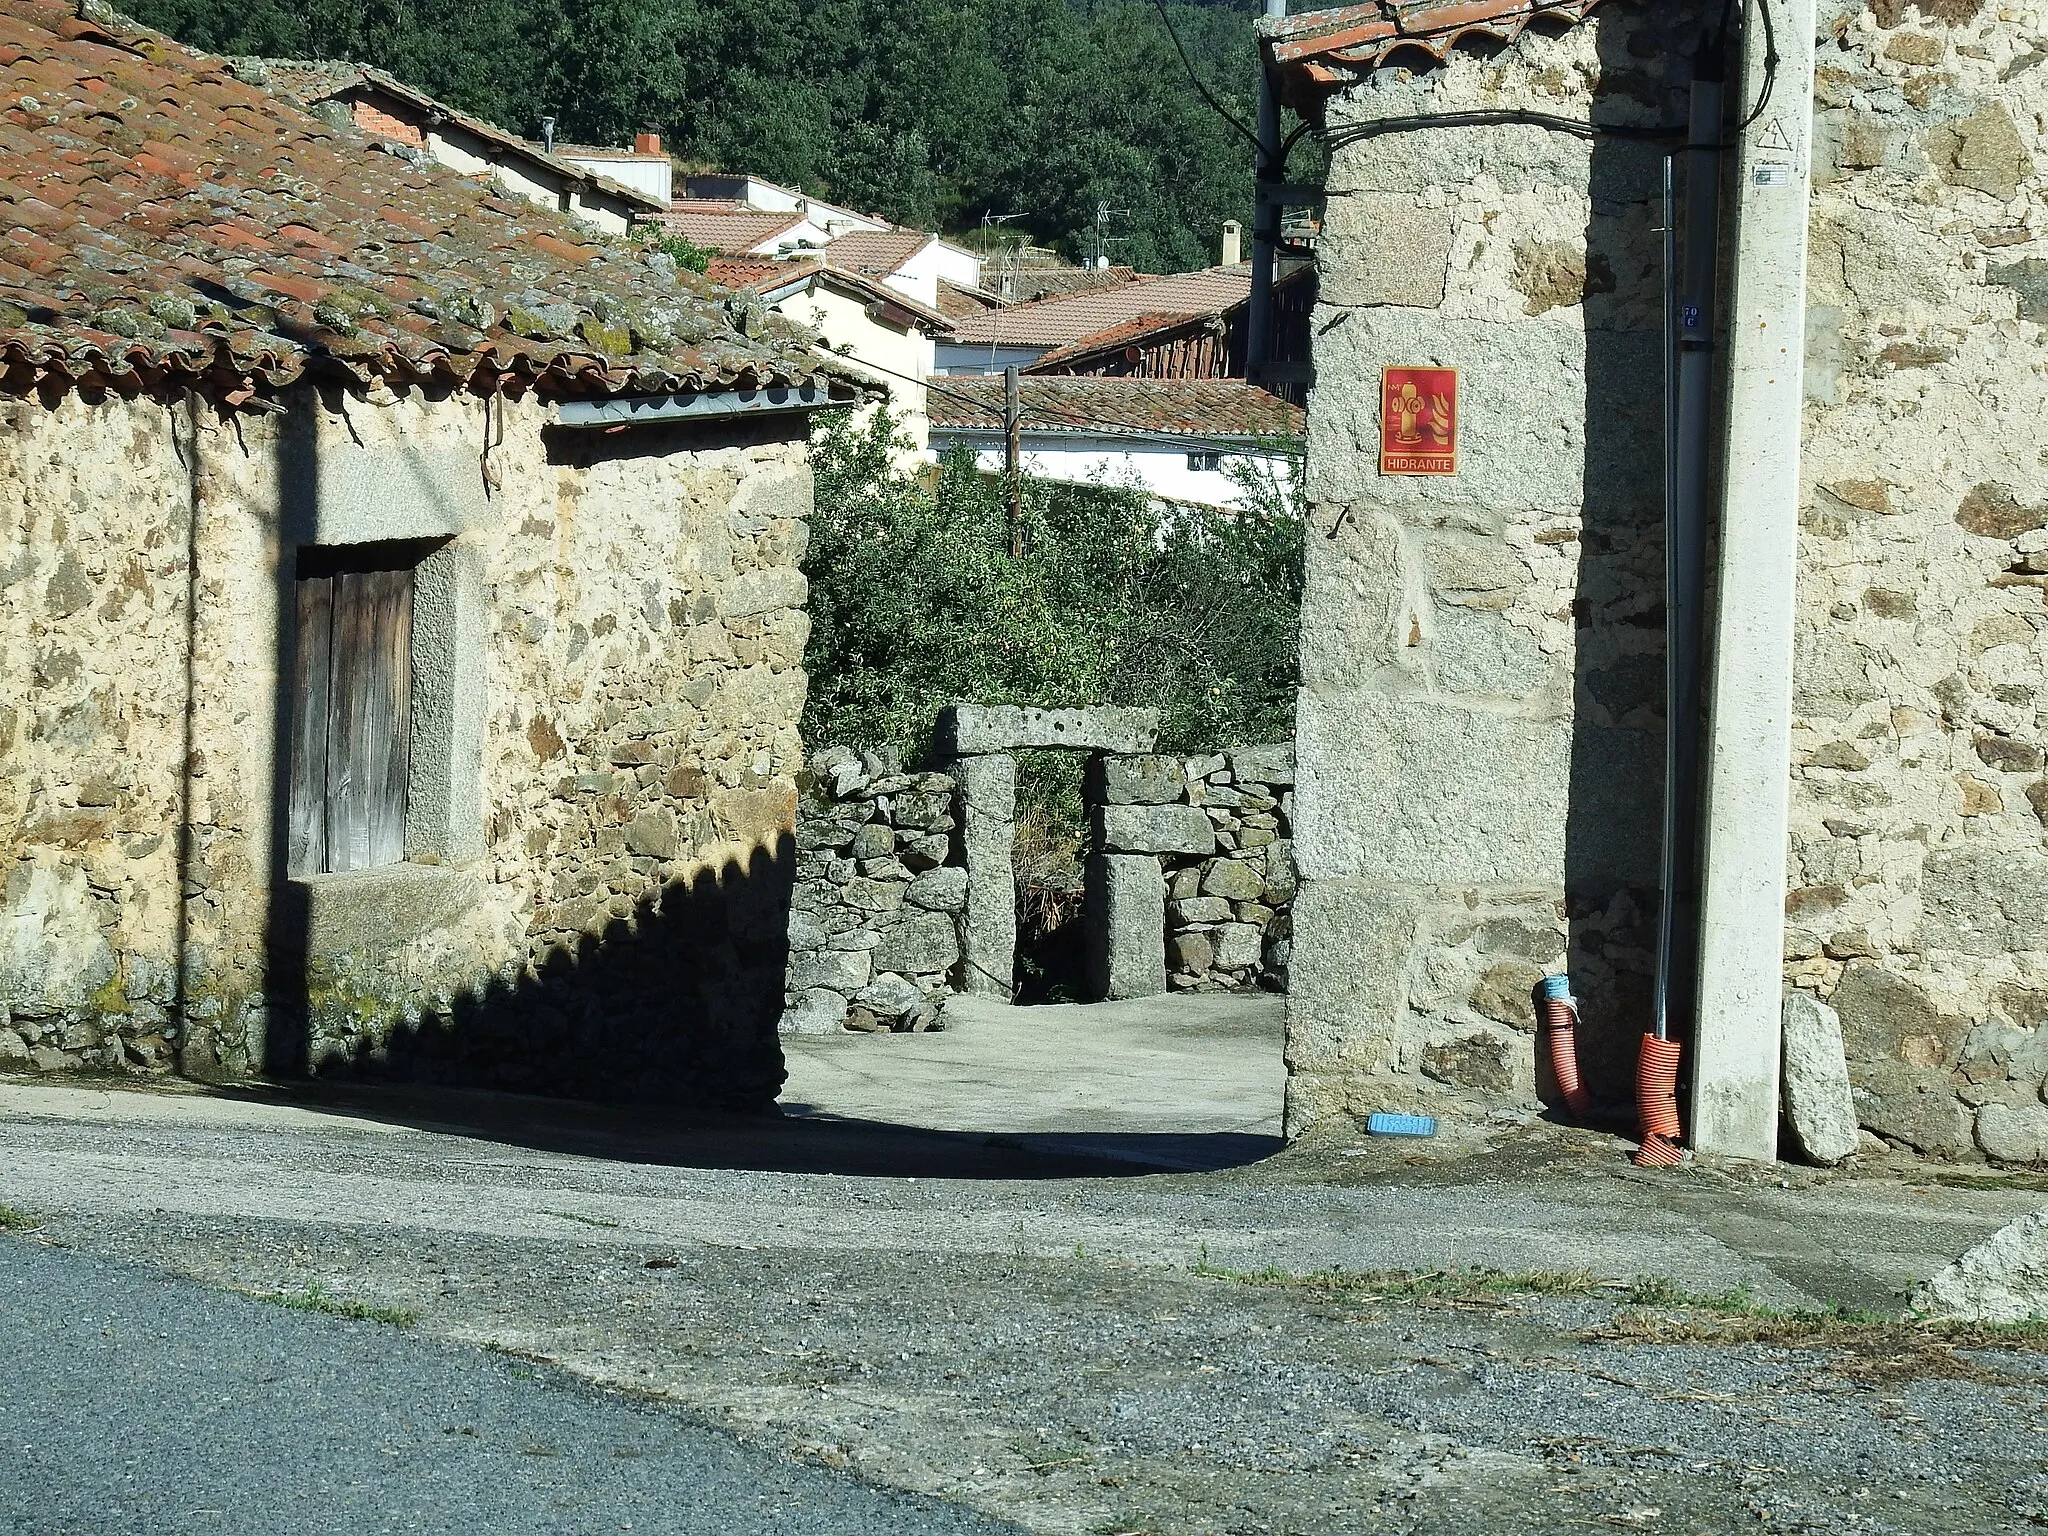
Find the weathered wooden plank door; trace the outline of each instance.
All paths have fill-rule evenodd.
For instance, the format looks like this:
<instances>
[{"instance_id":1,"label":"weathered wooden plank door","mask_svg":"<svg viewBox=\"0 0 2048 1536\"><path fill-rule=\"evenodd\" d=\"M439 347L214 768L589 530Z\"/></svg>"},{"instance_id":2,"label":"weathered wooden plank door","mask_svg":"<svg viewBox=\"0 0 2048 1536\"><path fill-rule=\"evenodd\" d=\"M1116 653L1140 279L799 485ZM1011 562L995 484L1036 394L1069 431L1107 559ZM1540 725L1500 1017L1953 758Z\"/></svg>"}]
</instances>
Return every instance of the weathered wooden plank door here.
<instances>
[{"instance_id":1,"label":"weathered wooden plank door","mask_svg":"<svg viewBox=\"0 0 2048 1536\"><path fill-rule=\"evenodd\" d=\"M298 582L299 650L296 677L287 869L292 875L365 869L403 861L411 727L411 673L412 571L400 570L348 571L305 577Z\"/></svg>"},{"instance_id":2,"label":"weathered wooden plank door","mask_svg":"<svg viewBox=\"0 0 2048 1536\"><path fill-rule=\"evenodd\" d=\"M294 877L326 870L326 782L328 751L328 694L334 577L309 577L296 582L297 636L294 678L288 828L287 872Z\"/></svg>"},{"instance_id":3,"label":"weathered wooden plank door","mask_svg":"<svg viewBox=\"0 0 2048 1536\"><path fill-rule=\"evenodd\" d=\"M329 706L329 762L327 786L328 869L334 871L362 869L402 861L406 779L409 760L411 573L405 571L345 572L337 580Z\"/></svg>"}]
</instances>

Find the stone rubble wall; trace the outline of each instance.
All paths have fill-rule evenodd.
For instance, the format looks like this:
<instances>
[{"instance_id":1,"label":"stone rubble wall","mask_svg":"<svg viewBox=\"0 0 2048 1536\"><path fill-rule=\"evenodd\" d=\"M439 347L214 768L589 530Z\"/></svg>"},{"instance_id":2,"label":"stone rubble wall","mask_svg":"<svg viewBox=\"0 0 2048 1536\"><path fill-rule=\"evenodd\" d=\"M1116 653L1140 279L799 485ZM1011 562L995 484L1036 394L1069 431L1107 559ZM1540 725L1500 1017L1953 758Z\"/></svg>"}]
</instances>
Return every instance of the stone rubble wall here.
<instances>
[{"instance_id":1,"label":"stone rubble wall","mask_svg":"<svg viewBox=\"0 0 2048 1536\"><path fill-rule=\"evenodd\" d=\"M218 414L211 406L114 397L0 404L0 1070L165 1070L212 1078L358 1069L543 1092L693 1096L764 1105L781 1081L773 1031L781 992L807 630L802 559L812 495L800 423L650 430L604 439L553 430L545 404L377 390L366 398L298 389L281 417ZM308 882L279 883L273 851L282 713L280 610L290 600L290 549L330 490L425 462L458 466L483 510L449 545L476 575L473 663L486 698L471 853ZM393 492L394 516L418 502Z\"/></svg>"},{"instance_id":2,"label":"stone rubble wall","mask_svg":"<svg viewBox=\"0 0 2048 1536\"><path fill-rule=\"evenodd\" d=\"M1343 128L1388 115L1513 107L1617 123L1683 121L1685 60L1667 45L1708 15L1601 8L1560 36L1527 35L1497 56L1456 49L1441 69L1380 72L1329 99L1338 144L1327 180L1309 487L1318 535L1308 540L1297 788L1302 876L1290 989L1290 1129L1439 1101L1449 1114L1538 1093L1530 988L1545 971L1568 969L1585 1011L1580 1050L1597 1098L1623 1101L1650 1004L1662 719L1658 161L1650 149L1507 126L1341 140ZM1870 1136L1929 1157L2048 1164L2048 800L2043 711L2048 704L2048 372L2048 11L2041 6L1823 0L1817 63L1785 982L1838 1012L1859 1121ZM1377 474L1379 369L1392 363L1460 366L1464 428L1459 474L1428 480Z\"/></svg>"},{"instance_id":3,"label":"stone rubble wall","mask_svg":"<svg viewBox=\"0 0 2048 1536\"><path fill-rule=\"evenodd\" d=\"M956 986L961 950L959 923L967 902L968 874L960 854L954 780L944 773L903 773L898 756L831 748L815 754L803 779L796 838L795 886L788 926L789 960L781 1030L793 1034L926 1030L940 1026L940 1003Z\"/></svg>"},{"instance_id":4,"label":"stone rubble wall","mask_svg":"<svg viewBox=\"0 0 2048 1536\"><path fill-rule=\"evenodd\" d=\"M951 772L905 773L895 756L838 747L814 754L802 782L782 1033L924 1031L942 1026L941 1005L947 995L970 991L1009 998L1009 975L970 976L975 924L986 953L1014 943L1015 869L1007 855L1015 763L1004 750L960 758ZM1109 998L1286 985L1295 876L1291 841L1293 755L1291 745L1240 748L1200 759L1093 751L1084 783L1098 849L1086 874L1094 991ZM1048 735L1058 726L1057 744L1128 746L1149 739L1150 729L1070 711L1042 713ZM977 818L986 824L982 862L1003 881L975 913L968 848ZM1003 745L1026 731L1012 720ZM969 715L962 731L990 729Z\"/></svg>"},{"instance_id":5,"label":"stone rubble wall","mask_svg":"<svg viewBox=\"0 0 2048 1536\"><path fill-rule=\"evenodd\" d=\"M1176 990L1286 989L1296 877L1292 840L1294 757L1292 744L1241 748L1191 759L1155 755L1099 758L1091 796L1102 808L1101 844L1110 853L1155 853L1163 867L1165 983Z\"/></svg>"},{"instance_id":6,"label":"stone rubble wall","mask_svg":"<svg viewBox=\"0 0 2048 1536\"><path fill-rule=\"evenodd\" d=\"M1786 943L1787 983L1829 1003L1839 1017L1860 1124L1888 1144L1931 1157L2041 1166L2048 1154L2048 778L2043 772L2048 683L2048 461L2041 432L2048 396L2048 10L2040 6L1831 6L1817 59L1814 193Z\"/></svg>"}]
</instances>

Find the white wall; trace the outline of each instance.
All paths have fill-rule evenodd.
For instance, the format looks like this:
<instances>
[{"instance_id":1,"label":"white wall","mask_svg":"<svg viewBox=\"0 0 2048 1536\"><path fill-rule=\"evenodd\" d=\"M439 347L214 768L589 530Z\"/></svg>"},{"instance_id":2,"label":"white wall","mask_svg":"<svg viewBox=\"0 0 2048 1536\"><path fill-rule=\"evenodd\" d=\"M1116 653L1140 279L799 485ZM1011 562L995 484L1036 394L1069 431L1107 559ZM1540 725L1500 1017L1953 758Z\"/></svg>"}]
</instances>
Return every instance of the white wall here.
<instances>
[{"instance_id":1,"label":"white wall","mask_svg":"<svg viewBox=\"0 0 2048 1536\"><path fill-rule=\"evenodd\" d=\"M1188 468L1188 448L1119 439L1036 435L1026 431L1021 440L1021 468L1028 475L1071 483L1097 483L1136 488L1164 498L1229 508L1241 505L1241 488L1222 470L1196 470ZM965 433L943 427L932 430L932 453L941 455L957 444L973 448L977 467L992 472L1002 472L1005 454L999 436L984 432ZM1246 455L1255 458L1284 485L1291 481L1291 464L1284 456Z\"/></svg>"},{"instance_id":2,"label":"white wall","mask_svg":"<svg viewBox=\"0 0 2048 1536\"><path fill-rule=\"evenodd\" d=\"M881 231L891 227L882 220L806 196L802 193L751 177L745 177L742 198L750 207L766 211L791 212L807 206L811 220L834 235L862 231Z\"/></svg>"},{"instance_id":3,"label":"white wall","mask_svg":"<svg viewBox=\"0 0 2048 1536\"><path fill-rule=\"evenodd\" d=\"M863 300L814 283L809 291L796 294L774 306L776 311L813 327L833 350L845 349L850 362L873 364L878 371L868 375L871 382L888 390L890 411L899 419L900 430L914 443L913 460L927 459L930 430L924 386L895 375L921 380L931 372L934 347L931 336L919 328L900 329L871 316Z\"/></svg>"},{"instance_id":4,"label":"white wall","mask_svg":"<svg viewBox=\"0 0 2048 1536\"><path fill-rule=\"evenodd\" d=\"M613 234L623 233L632 223L625 200L592 189L574 190L566 177L551 176L539 165L506 153L501 147L458 127L442 126L429 131L425 137L427 151L437 162L466 176L491 175L508 191L536 205L570 213L596 229Z\"/></svg>"},{"instance_id":5,"label":"white wall","mask_svg":"<svg viewBox=\"0 0 2048 1536\"><path fill-rule=\"evenodd\" d=\"M600 157L596 156L585 157L570 153L560 153L559 158L595 174L645 193L663 203L671 201L673 165L667 156Z\"/></svg>"},{"instance_id":6,"label":"white wall","mask_svg":"<svg viewBox=\"0 0 2048 1536\"><path fill-rule=\"evenodd\" d=\"M814 219L807 218L794 226L761 241L751 248L749 254L772 256L808 247L813 248L823 247L831 237L823 226Z\"/></svg>"},{"instance_id":7,"label":"white wall","mask_svg":"<svg viewBox=\"0 0 2048 1536\"><path fill-rule=\"evenodd\" d=\"M1042 347L998 346L948 341L939 343L936 349L934 372L941 374L982 375L1001 372L1008 366L1027 367L1051 349Z\"/></svg>"}]
</instances>

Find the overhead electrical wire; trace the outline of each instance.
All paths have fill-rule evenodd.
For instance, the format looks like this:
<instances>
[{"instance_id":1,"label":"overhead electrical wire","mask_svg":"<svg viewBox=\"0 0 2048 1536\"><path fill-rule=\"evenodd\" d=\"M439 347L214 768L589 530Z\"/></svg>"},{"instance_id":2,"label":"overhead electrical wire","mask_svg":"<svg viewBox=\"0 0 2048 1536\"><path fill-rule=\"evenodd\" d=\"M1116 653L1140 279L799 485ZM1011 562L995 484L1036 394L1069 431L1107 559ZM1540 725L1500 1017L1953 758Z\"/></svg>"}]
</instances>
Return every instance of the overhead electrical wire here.
<instances>
[{"instance_id":1,"label":"overhead electrical wire","mask_svg":"<svg viewBox=\"0 0 2048 1536\"><path fill-rule=\"evenodd\" d=\"M1193 86L1202 99L1217 115L1250 143L1256 154L1263 156L1264 148L1257 134L1239 118L1220 103L1199 76L1174 26L1162 0L1153 0L1153 4Z\"/></svg>"}]
</instances>

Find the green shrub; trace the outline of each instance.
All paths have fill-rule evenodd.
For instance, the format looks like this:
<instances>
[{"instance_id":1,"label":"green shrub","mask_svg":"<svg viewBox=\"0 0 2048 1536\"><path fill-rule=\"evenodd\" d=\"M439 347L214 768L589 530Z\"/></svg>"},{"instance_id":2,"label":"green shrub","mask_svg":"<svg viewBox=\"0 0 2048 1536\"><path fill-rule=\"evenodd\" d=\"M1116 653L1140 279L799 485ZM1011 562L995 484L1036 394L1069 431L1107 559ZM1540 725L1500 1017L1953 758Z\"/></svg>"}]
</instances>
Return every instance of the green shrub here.
<instances>
[{"instance_id":1,"label":"green shrub","mask_svg":"<svg viewBox=\"0 0 2048 1536\"><path fill-rule=\"evenodd\" d=\"M927 756L938 709L958 700L1054 707L1105 703L1159 708L1161 750L1189 753L1292 736L1303 521L1289 494L1241 466L1249 510L1233 513L1158 504L1133 489L1026 480L1023 493L1024 554L1013 559L1002 477L981 474L962 453L921 481L891 467L891 423L879 415L865 428L843 413L822 422L812 450L818 498L805 567L811 583L810 692L803 733L811 745L895 746L913 763Z\"/></svg>"}]
</instances>

